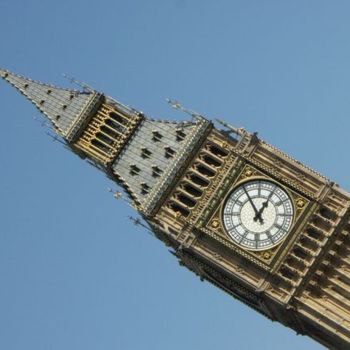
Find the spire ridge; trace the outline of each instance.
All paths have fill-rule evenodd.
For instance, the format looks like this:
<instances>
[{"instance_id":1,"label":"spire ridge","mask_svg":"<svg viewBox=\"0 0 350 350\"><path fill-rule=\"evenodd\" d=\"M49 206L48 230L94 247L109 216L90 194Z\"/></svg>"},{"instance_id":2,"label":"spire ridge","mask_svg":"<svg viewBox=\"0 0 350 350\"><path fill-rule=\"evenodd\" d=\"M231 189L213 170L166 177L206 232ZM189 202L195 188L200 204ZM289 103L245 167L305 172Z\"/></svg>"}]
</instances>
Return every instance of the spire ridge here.
<instances>
[{"instance_id":1,"label":"spire ridge","mask_svg":"<svg viewBox=\"0 0 350 350\"><path fill-rule=\"evenodd\" d=\"M33 80L11 72L0 67L0 76L14 87L31 101L49 120L53 124L54 128L59 135L70 141L74 138L76 133L79 129L79 126L90 116L92 112L101 101L102 95L94 90L88 91L82 91L74 89L69 89L61 88L51 84L48 84Z\"/></svg>"}]
</instances>

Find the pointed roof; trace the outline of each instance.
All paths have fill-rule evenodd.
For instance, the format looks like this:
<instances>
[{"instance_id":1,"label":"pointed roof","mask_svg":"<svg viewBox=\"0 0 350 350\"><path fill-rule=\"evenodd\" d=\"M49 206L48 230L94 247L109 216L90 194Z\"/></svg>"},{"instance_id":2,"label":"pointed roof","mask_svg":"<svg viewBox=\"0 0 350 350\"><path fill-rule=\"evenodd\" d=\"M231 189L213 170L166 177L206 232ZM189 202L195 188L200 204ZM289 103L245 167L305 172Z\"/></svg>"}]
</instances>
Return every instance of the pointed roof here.
<instances>
[{"instance_id":1,"label":"pointed roof","mask_svg":"<svg viewBox=\"0 0 350 350\"><path fill-rule=\"evenodd\" d=\"M7 70L0 68L0 76L12 85L24 95L44 114L45 114L52 123L58 134L70 141L74 138L80 127L84 122L92 113L100 103L102 95L92 90L86 91L82 91L71 89L65 89L35 81L13 73Z\"/></svg>"}]
</instances>

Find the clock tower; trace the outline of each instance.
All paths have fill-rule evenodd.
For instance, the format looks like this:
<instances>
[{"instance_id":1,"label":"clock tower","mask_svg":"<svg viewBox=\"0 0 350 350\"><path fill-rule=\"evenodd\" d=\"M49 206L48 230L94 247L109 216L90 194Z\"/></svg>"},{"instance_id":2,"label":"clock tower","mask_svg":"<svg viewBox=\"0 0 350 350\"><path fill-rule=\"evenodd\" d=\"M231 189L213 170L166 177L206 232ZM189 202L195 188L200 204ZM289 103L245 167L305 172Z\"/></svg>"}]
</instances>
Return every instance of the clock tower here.
<instances>
[{"instance_id":1,"label":"clock tower","mask_svg":"<svg viewBox=\"0 0 350 350\"><path fill-rule=\"evenodd\" d=\"M28 79L0 68L0 75L30 100L50 121L55 131L69 149L104 172L126 192L138 212L157 237L167 245L182 265L194 272L198 277L211 283L270 319L279 322L301 334L308 335L330 349L350 349L350 194L333 182L244 129L238 129L220 121L216 124L189 110L191 118L183 122L151 119L140 112L88 87L78 90L63 89ZM175 103L174 108L183 109Z\"/></svg>"}]
</instances>

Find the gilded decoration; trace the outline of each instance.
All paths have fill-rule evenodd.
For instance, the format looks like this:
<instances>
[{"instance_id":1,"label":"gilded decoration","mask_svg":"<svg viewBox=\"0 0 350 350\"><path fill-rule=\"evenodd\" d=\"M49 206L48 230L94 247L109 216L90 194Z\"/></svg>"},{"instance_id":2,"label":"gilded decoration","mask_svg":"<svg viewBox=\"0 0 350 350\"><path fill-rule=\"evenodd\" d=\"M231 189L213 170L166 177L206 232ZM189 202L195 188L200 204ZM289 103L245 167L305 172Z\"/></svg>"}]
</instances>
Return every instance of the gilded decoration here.
<instances>
[{"instance_id":1,"label":"gilded decoration","mask_svg":"<svg viewBox=\"0 0 350 350\"><path fill-rule=\"evenodd\" d=\"M287 236L277 245L269 249L259 251L245 250L245 257L249 256L249 260L258 260L265 265L270 266L279 255L285 251L281 248L286 246L286 238L288 237L288 243L294 240L298 233L298 221L308 206L310 200L284 185L284 190L288 193L292 201L294 208L294 213L295 213L292 226ZM238 246L232 241L231 237L227 234L222 222L222 210L227 197L232 190L241 184L249 180L256 179L264 179L275 182L273 178L263 173L251 165L246 165L241 171L239 175L231 185L230 187L226 192L226 196L221 198L220 203L211 217L208 222L208 228L213 234L221 237L221 240L228 240L232 245L236 247L235 251L241 255L242 248Z\"/></svg>"},{"instance_id":2,"label":"gilded decoration","mask_svg":"<svg viewBox=\"0 0 350 350\"><path fill-rule=\"evenodd\" d=\"M91 120L75 144L76 148L81 150L97 161L99 163L106 165L110 164L114 160L136 128L139 123L142 119L142 116L134 114L134 115L125 114L117 110L111 105L104 103Z\"/></svg>"},{"instance_id":3,"label":"gilded decoration","mask_svg":"<svg viewBox=\"0 0 350 350\"><path fill-rule=\"evenodd\" d=\"M237 170L242 163L233 153L228 144L217 132L211 132L181 178L178 180L163 209L170 210L178 218L184 218L187 223L200 227L204 226L206 216L208 216L207 211L216 207L222 196L224 196L225 188L231 183L233 178L237 175Z\"/></svg>"},{"instance_id":4,"label":"gilded decoration","mask_svg":"<svg viewBox=\"0 0 350 350\"><path fill-rule=\"evenodd\" d=\"M214 206L217 202L217 199L223 195L223 188L219 189L220 185L225 181L226 182L235 175L236 170L231 168L235 163L237 158L231 154L229 154L228 158L220 169L218 169L215 176L211 181L209 186L206 190L202 197L198 202L195 208L192 210L188 219L192 222L196 224L197 220L201 222L203 219L202 213L208 207L208 203L210 203L210 207Z\"/></svg>"}]
</instances>

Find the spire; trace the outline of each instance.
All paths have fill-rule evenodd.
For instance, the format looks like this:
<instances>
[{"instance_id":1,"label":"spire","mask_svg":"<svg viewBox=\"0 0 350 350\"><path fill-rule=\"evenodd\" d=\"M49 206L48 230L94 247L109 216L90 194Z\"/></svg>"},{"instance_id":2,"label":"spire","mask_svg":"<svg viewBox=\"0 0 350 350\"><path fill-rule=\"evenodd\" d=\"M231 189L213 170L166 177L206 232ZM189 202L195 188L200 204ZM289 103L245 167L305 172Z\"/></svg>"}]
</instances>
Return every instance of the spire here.
<instances>
[{"instance_id":1,"label":"spire","mask_svg":"<svg viewBox=\"0 0 350 350\"><path fill-rule=\"evenodd\" d=\"M0 68L0 76L12 85L30 100L42 113L46 115L53 125L57 133L68 141L72 141L80 127L85 121L101 103L102 95L92 90L81 91L77 90L59 88L55 86L43 83L29 79Z\"/></svg>"}]
</instances>

